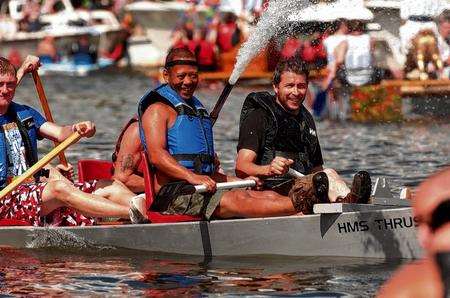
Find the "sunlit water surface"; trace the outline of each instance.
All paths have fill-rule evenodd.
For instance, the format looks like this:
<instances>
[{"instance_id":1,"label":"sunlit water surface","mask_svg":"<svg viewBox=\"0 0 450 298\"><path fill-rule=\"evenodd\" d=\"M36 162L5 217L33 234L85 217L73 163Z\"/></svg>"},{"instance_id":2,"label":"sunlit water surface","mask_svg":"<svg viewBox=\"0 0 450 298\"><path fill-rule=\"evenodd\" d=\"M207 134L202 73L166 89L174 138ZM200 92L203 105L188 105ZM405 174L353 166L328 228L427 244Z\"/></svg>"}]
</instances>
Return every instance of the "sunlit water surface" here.
<instances>
[{"instance_id":1,"label":"sunlit water surface","mask_svg":"<svg viewBox=\"0 0 450 298\"><path fill-rule=\"evenodd\" d=\"M228 295L318 295L320 291L325 297L327 292L349 294L359 296L371 296L398 266L399 262L389 261L340 258L244 258L216 259L205 265L200 258L155 255L144 252L109 249L91 251L19 250L1 249L0 254L0 294L26 296L32 293L44 295L89 295L112 296L133 295L169 296ZM449 163L450 138L448 121L420 123L369 125L323 121L317 123L318 131L326 166L334 168L349 182L357 169L367 169L374 177L387 176L395 195L403 185L414 186L433 172ZM123 74L106 74L83 78L47 77L43 79L55 120L60 123L68 123L88 119L93 120L97 126L97 133L94 138L82 141L67 152L73 165L78 158L110 158L119 130L131 115L136 112L137 102L147 89L156 86L154 82L142 76ZM229 98L215 127L215 144L224 168L232 174L235 158L240 107L246 95L256 88L236 87ZM27 77L18 89L16 95L17 101L40 107L31 79ZM213 105L221 90L210 90L204 87L197 94L210 109ZM41 153L49 150L51 144L46 142Z\"/></svg>"}]
</instances>

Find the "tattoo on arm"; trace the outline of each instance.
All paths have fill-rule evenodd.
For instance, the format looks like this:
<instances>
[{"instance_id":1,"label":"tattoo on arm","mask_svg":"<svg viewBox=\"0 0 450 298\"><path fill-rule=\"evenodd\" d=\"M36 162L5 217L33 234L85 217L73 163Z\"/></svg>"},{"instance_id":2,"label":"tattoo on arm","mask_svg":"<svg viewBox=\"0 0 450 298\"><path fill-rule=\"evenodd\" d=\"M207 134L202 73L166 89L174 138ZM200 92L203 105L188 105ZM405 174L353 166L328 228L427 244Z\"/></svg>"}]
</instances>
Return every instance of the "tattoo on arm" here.
<instances>
[{"instance_id":1,"label":"tattoo on arm","mask_svg":"<svg viewBox=\"0 0 450 298\"><path fill-rule=\"evenodd\" d=\"M135 166L133 160L133 156L130 154L126 154L128 155L125 155L121 163L121 171L123 172L127 170L134 170Z\"/></svg>"}]
</instances>

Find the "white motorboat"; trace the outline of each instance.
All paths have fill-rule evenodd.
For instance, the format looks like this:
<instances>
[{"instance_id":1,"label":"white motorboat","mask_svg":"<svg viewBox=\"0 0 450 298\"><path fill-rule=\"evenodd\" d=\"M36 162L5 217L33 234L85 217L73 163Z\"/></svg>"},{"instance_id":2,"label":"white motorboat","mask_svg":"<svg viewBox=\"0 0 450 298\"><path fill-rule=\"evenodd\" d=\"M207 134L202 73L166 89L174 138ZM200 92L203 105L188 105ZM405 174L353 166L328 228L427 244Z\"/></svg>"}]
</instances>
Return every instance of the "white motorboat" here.
<instances>
[{"instance_id":1,"label":"white motorboat","mask_svg":"<svg viewBox=\"0 0 450 298\"><path fill-rule=\"evenodd\" d=\"M42 25L41 30L34 32L25 32L19 31L17 25L18 21L22 19L23 13L24 0L12 0L7 2L9 10L9 15L4 15L0 20L2 31L0 28L0 40L2 45L0 49L0 54L4 56L8 57L12 50L18 51L23 58L29 54L35 54L37 45L45 36L54 36L57 48L63 51L69 49L71 44L77 40L80 36L89 36L91 43L94 43L99 51L108 49L116 35L120 33L121 27L117 19L111 12L103 10L94 10L90 11L80 10L75 10L69 0L58 0L52 7L58 7L58 12L48 13L42 10L39 21ZM44 3L41 7L46 7Z\"/></svg>"}]
</instances>

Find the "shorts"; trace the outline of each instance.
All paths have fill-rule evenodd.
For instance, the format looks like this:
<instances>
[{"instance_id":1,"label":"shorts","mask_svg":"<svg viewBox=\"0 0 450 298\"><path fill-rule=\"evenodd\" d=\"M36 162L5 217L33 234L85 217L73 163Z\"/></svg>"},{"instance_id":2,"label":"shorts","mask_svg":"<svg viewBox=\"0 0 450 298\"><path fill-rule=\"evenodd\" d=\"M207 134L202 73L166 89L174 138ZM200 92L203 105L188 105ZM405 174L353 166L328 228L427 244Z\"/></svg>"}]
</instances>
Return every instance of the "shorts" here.
<instances>
[{"instance_id":1,"label":"shorts","mask_svg":"<svg viewBox=\"0 0 450 298\"><path fill-rule=\"evenodd\" d=\"M76 226L91 225L95 224L95 218L87 217L76 211L67 207L58 208L46 216L41 216L42 202L42 194L47 183L42 183L22 184L2 201L0 207L0 219L7 219L22 220L27 222L34 226L42 226L45 224L57 226ZM84 192L91 193L95 190L97 181L90 181L83 183L75 183L74 185Z\"/></svg>"},{"instance_id":2,"label":"shorts","mask_svg":"<svg viewBox=\"0 0 450 298\"><path fill-rule=\"evenodd\" d=\"M185 182L173 182L167 184L162 187L157 195L153 204L152 205L152 210L160 212L164 214L178 214L196 216L201 216L206 219L209 220L218 206L223 195L224 195L225 191L216 191L214 194L208 193L201 194L197 193L193 193L192 185Z\"/></svg>"}]
</instances>

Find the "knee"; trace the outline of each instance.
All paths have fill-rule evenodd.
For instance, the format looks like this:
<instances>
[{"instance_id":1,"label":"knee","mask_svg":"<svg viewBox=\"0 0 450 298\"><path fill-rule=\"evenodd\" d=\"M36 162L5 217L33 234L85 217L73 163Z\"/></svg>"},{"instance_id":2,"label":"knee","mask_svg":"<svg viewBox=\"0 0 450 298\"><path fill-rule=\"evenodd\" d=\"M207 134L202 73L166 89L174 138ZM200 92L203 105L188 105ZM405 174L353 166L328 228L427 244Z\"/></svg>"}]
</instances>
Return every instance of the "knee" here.
<instances>
[{"instance_id":1,"label":"knee","mask_svg":"<svg viewBox=\"0 0 450 298\"><path fill-rule=\"evenodd\" d=\"M328 174L334 175L338 175L336 171L334 169L330 168L327 168L323 169L323 173L324 172Z\"/></svg>"},{"instance_id":2,"label":"knee","mask_svg":"<svg viewBox=\"0 0 450 298\"><path fill-rule=\"evenodd\" d=\"M332 178L337 179L339 178L339 174L333 169L329 168L327 168L323 170L327 175L327 176Z\"/></svg>"}]
</instances>

